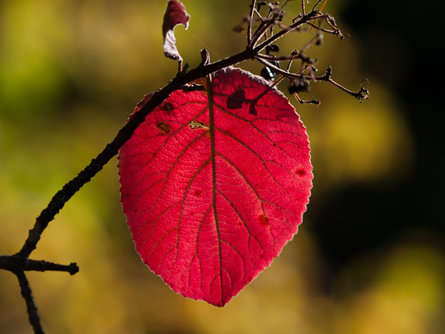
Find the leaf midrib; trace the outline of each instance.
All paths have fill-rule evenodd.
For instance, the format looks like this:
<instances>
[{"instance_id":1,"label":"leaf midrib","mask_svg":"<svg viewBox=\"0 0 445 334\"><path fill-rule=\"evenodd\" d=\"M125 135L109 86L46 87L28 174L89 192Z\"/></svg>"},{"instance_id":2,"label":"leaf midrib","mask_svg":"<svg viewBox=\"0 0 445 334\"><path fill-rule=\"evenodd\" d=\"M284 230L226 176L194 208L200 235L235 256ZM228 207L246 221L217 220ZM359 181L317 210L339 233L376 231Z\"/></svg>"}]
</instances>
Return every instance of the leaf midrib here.
<instances>
[{"instance_id":1,"label":"leaf midrib","mask_svg":"<svg viewBox=\"0 0 445 334\"><path fill-rule=\"evenodd\" d=\"M220 233L218 224L218 220L216 206L216 191L217 193L216 184L216 158L215 135L214 113L213 92L213 83L212 76L210 75L206 77L208 92L208 96L209 118L209 128L211 147L212 178L212 204L214 216L216 230L218 242L219 262L219 273L221 300L222 304L224 301L222 275L222 255Z\"/></svg>"}]
</instances>

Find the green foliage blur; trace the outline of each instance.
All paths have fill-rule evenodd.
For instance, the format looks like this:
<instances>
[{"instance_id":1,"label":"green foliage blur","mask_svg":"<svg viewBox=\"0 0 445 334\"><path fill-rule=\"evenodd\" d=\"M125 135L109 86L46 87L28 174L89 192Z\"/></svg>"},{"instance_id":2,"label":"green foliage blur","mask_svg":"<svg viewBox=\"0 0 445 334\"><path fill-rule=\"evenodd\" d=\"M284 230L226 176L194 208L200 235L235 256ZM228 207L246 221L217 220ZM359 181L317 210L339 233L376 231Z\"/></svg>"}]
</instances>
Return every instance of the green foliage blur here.
<instances>
[{"instance_id":1,"label":"green foliage blur","mask_svg":"<svg viewBox=\"0 0 445 334\"><path fill-rule=\"evenodd\" d=\"M364 76L368 76L373 99L362 104L330 85L319 83L304 97L322 100L321 106L300 105L291 97L310 135L315 178L312 199L299 232L270 267L222 309L186 298L174 293L142 263L135 251L120 205L116 158L69 202L48 228L32 257L63 263L77 262L81 271L71 278L66 273L28 273L44 328L50 333L326 333L357 334L384 333L399 334L444 333L445 261L441 232L431 222L439 218L433 214L410 222L409 217L416 216L415 197L427 196L430 190L415 183L418 157L423 149L409 113L410 96L396 82L405 68L396 53L388 53L387 63L368 58L369 42L383 39L382 47L397 48L397 28L388 36L385 24L366 31L363 24L357 39L354 31L361 14L372 25L372 1L367 11L352 10L360 1L329 1L327 12L335 14L341 29L353 37L342 40L326 35L322 47L312 47L307 53L318 58L320 71L332 64L335 80L355 90ZM166 1L134 0L70 0L48 1L0 1L0 254L10 254L19 250L37 216L55 192L80 171L114 136L143 95L163 86L175 75L177 64L163 56L161 27ZM195 66L200 60L199 51L206 47L214 61L244 49L245 36L231 31L248 13L249 0L211 1L183 0L191 18L189 30L176 29L178 48L185 61ZM15 277L7 272L0 272L0 333L30 333L25 306ZM289 50L300 47L313 35L306 33L282 41L281 47ZM287 11L299 13L300 1L290 1ZM247 63L240 66L259 74L259 64ZM403 194L413 194L407 201ZM384 74L391 73L392 82Z\"/></svg>"}]
</instances>

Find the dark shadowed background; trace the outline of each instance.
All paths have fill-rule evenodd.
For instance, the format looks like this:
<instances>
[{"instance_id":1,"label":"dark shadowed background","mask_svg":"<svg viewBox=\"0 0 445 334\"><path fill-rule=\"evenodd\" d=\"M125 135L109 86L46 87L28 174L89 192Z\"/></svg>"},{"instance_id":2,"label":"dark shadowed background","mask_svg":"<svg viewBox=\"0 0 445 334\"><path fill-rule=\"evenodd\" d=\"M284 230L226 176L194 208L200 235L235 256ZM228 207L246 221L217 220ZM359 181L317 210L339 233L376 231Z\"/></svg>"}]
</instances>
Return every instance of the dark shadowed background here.
<instances>
[{"instance_id":1,"label":"dark shadowed background","mask_svg":"<svg viewBox=\"0 0 445 334\"><path fill-rule=\"evenodd\" d=\"M318 83L305 98L320 98L322 106L302 106L291 98L310 135L315 178L311 201L299 232L274 263L222 309L178 296L144 266L135 251L120 205L116 158L75 196L48 227L32 258L79 264L80 272L72 277L63 273L29 273L44 328L50 333L366 333L445 333L445 268L443 204L445 200L443 171L445 167L442 104L442 69L441 2L329 1L326 5L347 37L343 40L325 35L323 47L312 47L307 53L319 59L319 69L333 65L334 79L355 90L366 76L372 99L362 104L326 83ZM11 254L20 248L36 217L54 193L110 141L143 95L164 85L176 72L176 63L163 57L161 27L166 1L135 0L127 1L84 0L36 1L0 1L0 254ZM189 30L177 29L178 48L187 63L198 64L200 48L208 48L213 61L244 49L245 37L231 30L247 14L250 1L183 1L191 17ZM31 333L24 305L14 275L0 271L0 333ZM289 49L301 47L312 35L301 34L281 45ZM259 74L261 66L247 62L240 66ZM290 1L287 11L299 13L300 1Z\"/></svg>"}]
</instances>

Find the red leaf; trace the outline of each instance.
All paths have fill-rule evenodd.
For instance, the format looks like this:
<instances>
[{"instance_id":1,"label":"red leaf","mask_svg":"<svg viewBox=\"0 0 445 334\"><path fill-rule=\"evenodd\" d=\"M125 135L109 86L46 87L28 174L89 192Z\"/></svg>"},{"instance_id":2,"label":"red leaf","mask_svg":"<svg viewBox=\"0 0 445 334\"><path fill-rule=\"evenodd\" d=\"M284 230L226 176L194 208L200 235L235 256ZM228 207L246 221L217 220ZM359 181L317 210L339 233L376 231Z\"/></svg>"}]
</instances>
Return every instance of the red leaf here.
<instances>
[{"instance_id":1,"label":"red leaf","mask_svg":"<svg viewBox=\"0 0 445 334\"><path fill-rule=\"evenodd\" d=\"M175 291L195 299L201 299L218 306L223 306L273 260L296 232L309 199L312 177L308 138L304 127L294 109L280 92L270 87L264 79L239 69L229 68L215 74L210 92L196 91L190 92L176 91L150 114L120 151L119 161L122 203L137 250L144 262ZM209 108L209 99L213 94L213 108Z\"/></svg>"},{"instance_id":2,"label":"red leaf","mask_svg":"<svg viewBox=\"0 0 445 334\"><path fill-rule=\"evenodd\" d=\"M176 47L176 39L174 34L174 30L175 26L179 24L183 24L187 30L188 26L188 22L190 17L186 11L184 5L180 1L174 0L169 0L166 11L164 15L163 24L162 30L163 30L164 43L163 48L164 54L168 57L172 59L177 60L182 62L182 59Z\"/></svg>"}]
</instances>

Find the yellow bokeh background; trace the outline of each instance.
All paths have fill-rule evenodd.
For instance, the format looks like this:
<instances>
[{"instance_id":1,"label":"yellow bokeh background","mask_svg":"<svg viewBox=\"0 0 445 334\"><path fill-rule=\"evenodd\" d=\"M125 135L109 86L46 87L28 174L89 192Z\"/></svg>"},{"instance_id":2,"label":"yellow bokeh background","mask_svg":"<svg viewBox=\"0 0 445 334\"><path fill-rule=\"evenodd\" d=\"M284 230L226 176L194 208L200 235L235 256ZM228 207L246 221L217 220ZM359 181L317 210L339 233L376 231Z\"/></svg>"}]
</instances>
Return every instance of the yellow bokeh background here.
<instances>
[{"instance_id":1,"label":"yellow bokeh background","mask_svg":"<svg viewBox=\"0 0 445 334\"><path fill-rule=\"evenodd\" d=\"M328 261L322 254L320 241L311 229L311 211L323 206L340 189L354 185L394 188L412 172L416 151L414 139L404 113L404 105L380 77L369 77L372 100L361 103L326 83L319 83L305 96L322 100L320 107L299 104L291 97L310 135L315 178L313 191L314 207L310 205L299 233L272 265L223 308L216 308L204 302L186 299L174 293L142 263L135 251L120 205L116 157L74 197L50 224L32 257L66 264L77 261L81 272L71 277L67 274L54 272L28 274L44 328L50 333L246 333L422 334L443 333L445 326L442 313L445 305L445 258L432 232L407 229L388 245L365 249L335 273L330 273ZM166 1L42 0L0 1L0 254L11 254L20 248L36 217L56 191L79 172L114 136L143 95L165 85L175 74L176 64L163 56L161 28ZM183 1L191 18L189 29L177 28L178 48L186 62L196 66L200 60L199 49L208 48L213 61L244 49L245 36L231 31L247 13L249 1ZM350 37L342 41L326 35L323 47L309 50L309 54L320 59L320 70L332 64L335 79L356 90L363 76L359 59L359 44ZM0 333L31 333L25 307L15 276L0 270ZM300 34L281 42L284 49L297 48L310 38L310 34ZM341 14L343 4L328 0L328 11ZM249 62L240 66L258 73L262 66ZM288 10L298 13L300 1L291 1ZM370 210L380 203L369 203ZM328 277L331 287L324 287Z\"/></svg>"}]
</instances>

